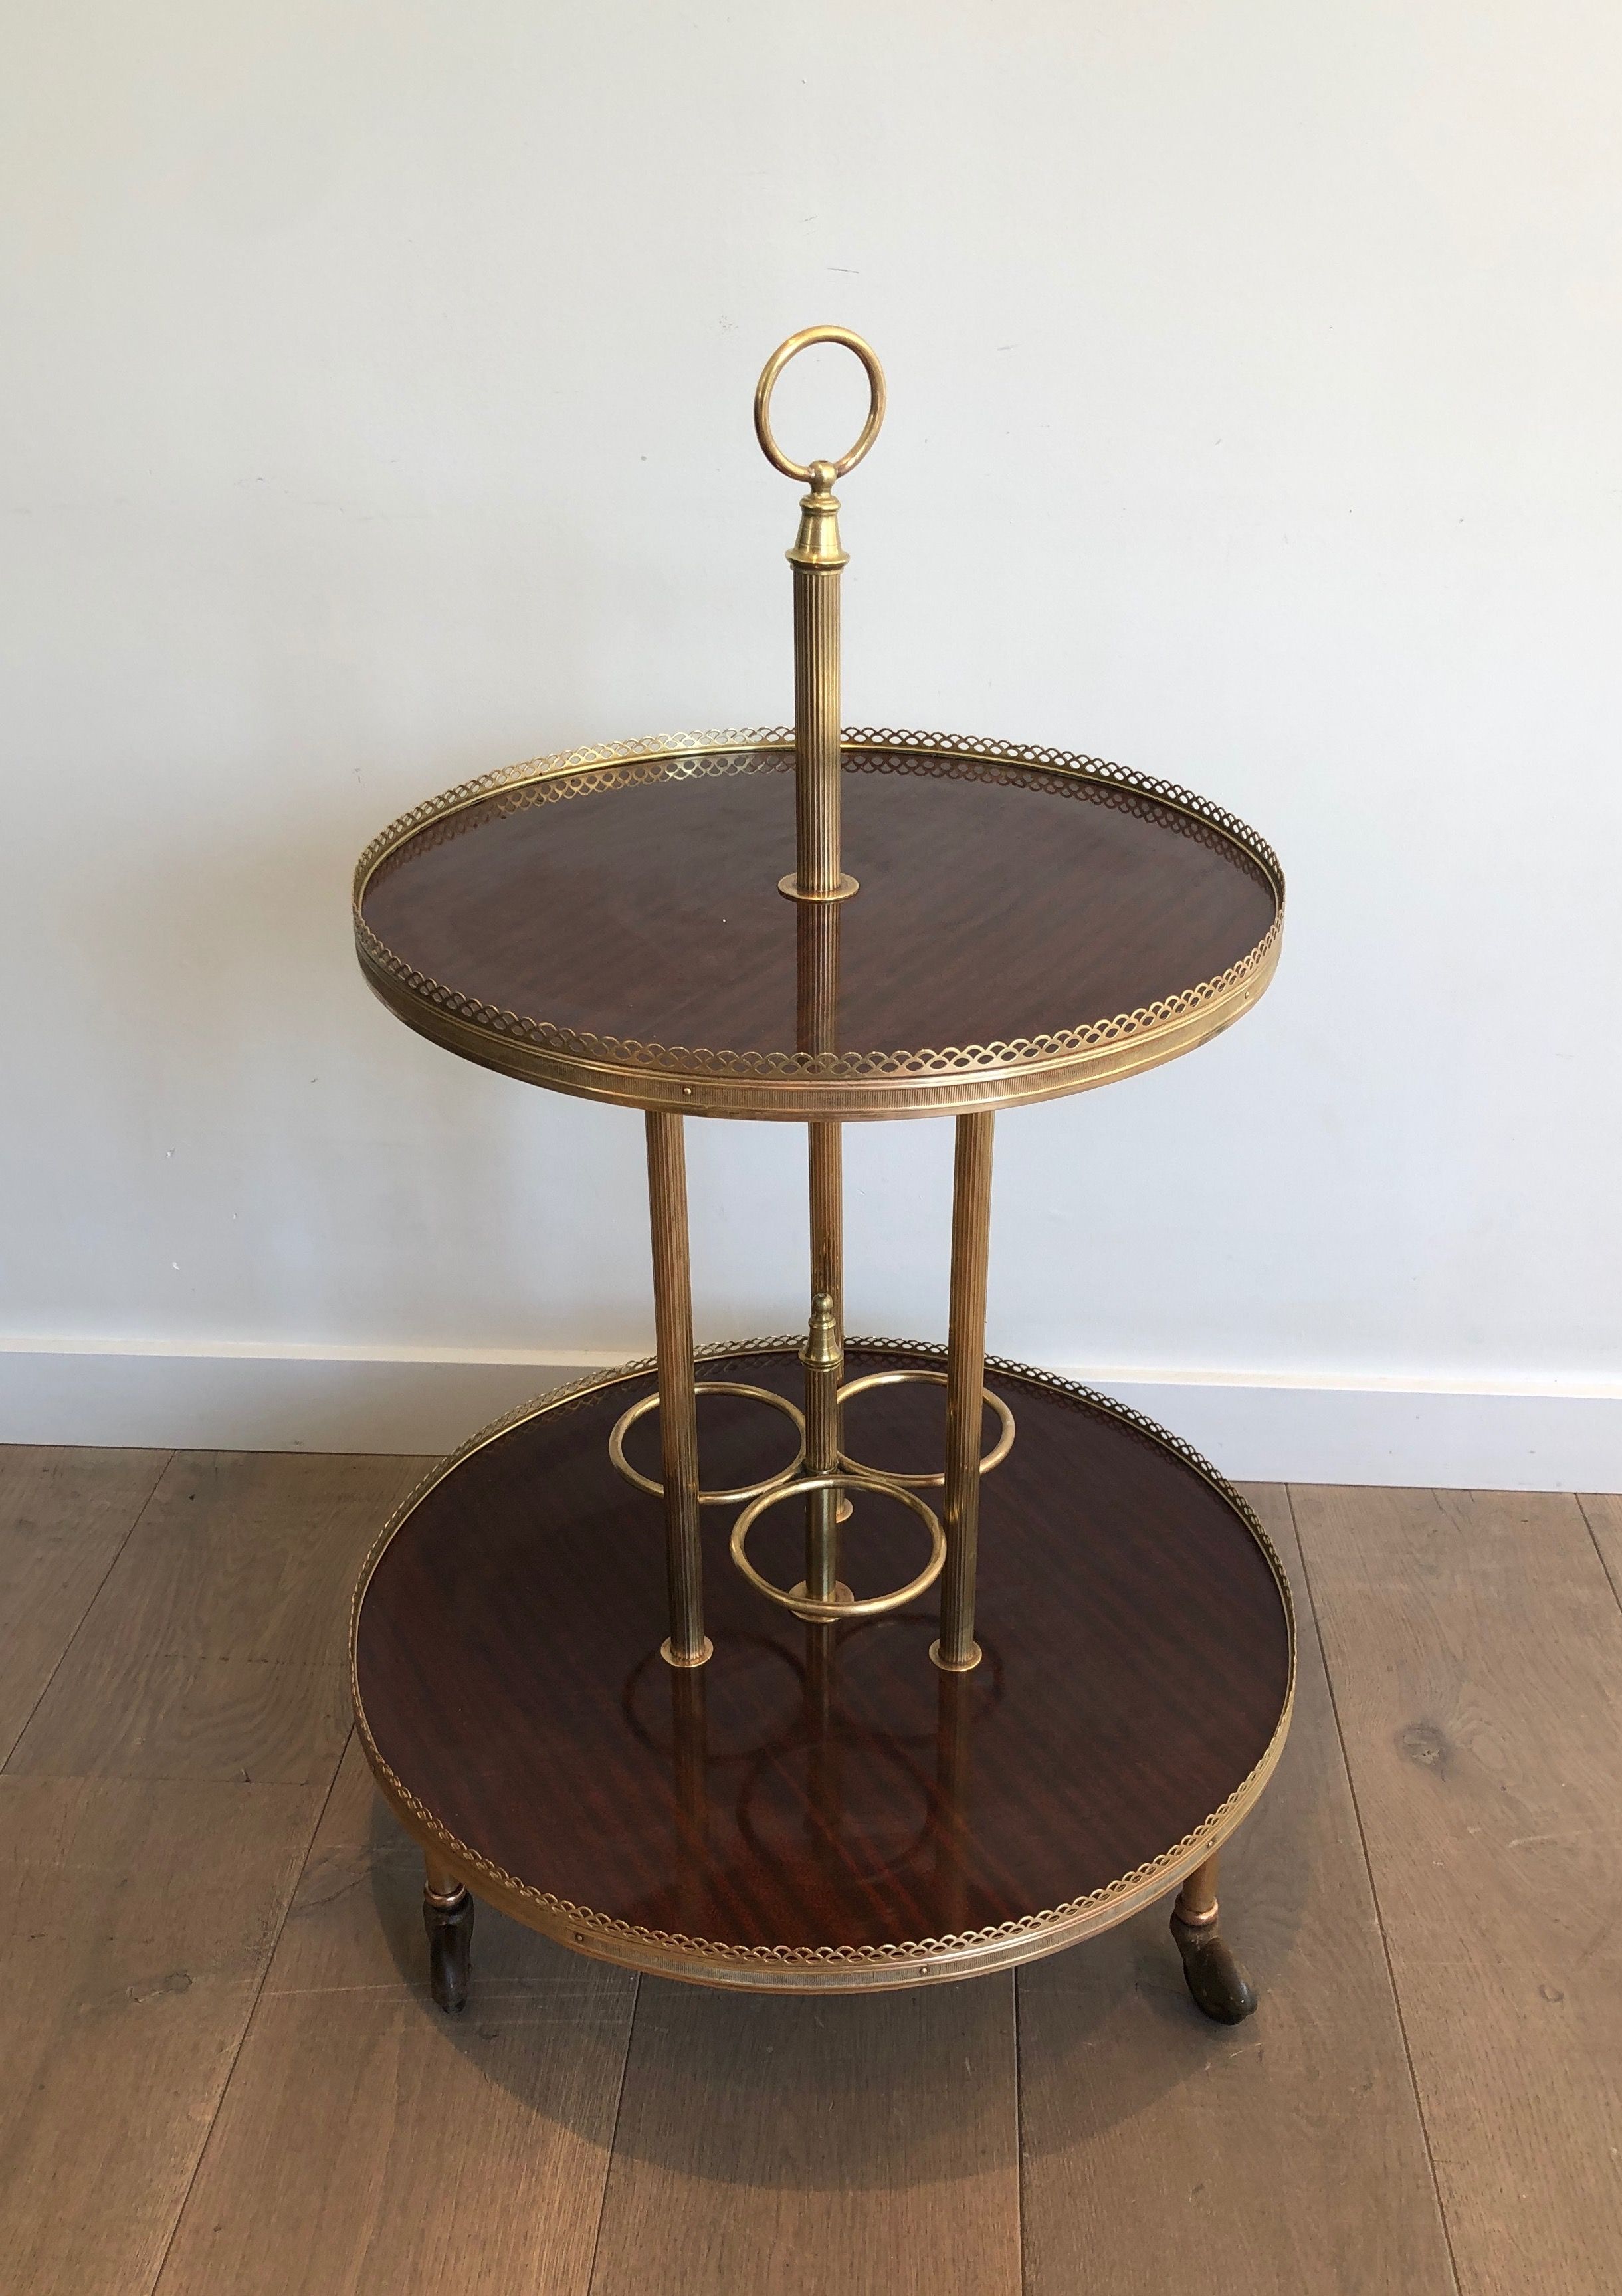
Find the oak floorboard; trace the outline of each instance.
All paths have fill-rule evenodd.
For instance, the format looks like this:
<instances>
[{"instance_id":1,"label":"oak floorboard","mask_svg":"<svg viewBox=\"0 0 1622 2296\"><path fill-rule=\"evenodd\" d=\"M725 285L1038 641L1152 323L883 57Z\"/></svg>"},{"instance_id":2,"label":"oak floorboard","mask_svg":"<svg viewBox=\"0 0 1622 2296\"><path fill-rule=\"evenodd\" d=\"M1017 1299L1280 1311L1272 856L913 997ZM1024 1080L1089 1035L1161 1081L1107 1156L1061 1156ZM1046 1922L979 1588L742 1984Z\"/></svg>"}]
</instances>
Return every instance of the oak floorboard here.
<instances>
[{"instance_id":1,"label":"oak floorboard","mask_svg":"<svg viewBox=\"0 0 1622 2296\"><path fill-rule=\"evenodd\" d=\"M821 1999L726 1994L647 1977L642 1980L591 2296L668 2296L676 2289L732 2296L788 2289L818 2296L1016 2296L1020 2285L1015 2058L1011 1977L1001 1974L933 1989Z\"/></svg>"},{"instance_id":2,"label":"oak floorboard","mask_svg":"<svg viewBox=\"0 0 1622 2296\"><path fill-rule=\"evenodd\" d=\"M158 1483L170 1456L164 1450L74 1448L37 1446L0 1446L0 1766L9 1755L117 1554Z\"/></svg>"},{"instance_id":3,"label":"oak floorboard","mask_svg":"<svg viewBox=\"0 0 1622 2296\"><path fill-rule=\"evenodd\" d=\"M1454 2284L1355 1811L1283 1488L1272 1485L1247 1493L1283 1558L1296 1596L1299 1637L1298 1702L1285 1755L1257 1808L1222 1855L1223 1930L1258 1986L1257 2013L1236 2029L1210 2024L1189 2000L1168 1923L1170 1898L1117 1930L1018 1972L1027 2278L1028 2296L1156 2296L1184 2287L1214 2296L1348 2296L1353 2291L1446 2296Z\"/></svg>"},{"instance_id":4,"label":"oak floorboard","mask_svg":"<svg viewBox=\"0 0 1622 2296\"><path fill-rule=\"evenodd\" d=\"M1622 1496L1615 1494L1584 1494L1579 1495L1579 1503L1618 1602L1622 1603Z\"/></svg>"},{"instance_id":5,"label":"oak floorboard","mask_svg":"<svg viewBox=\"0 0 1622 2296\"><path fill-rule=\"evenodd\" d=\"M1297 1513L1444 2208L1464 2296L1611 2296L1622 2274L1622 1616L1576 1499L1568 1496L1297 1488Z\"/></svg>"},{"instance_id":6,"label":"oak floorboard","mask_svg":"<svg viewBox=\"0 0 1622 2296\"><path fill-rule=\"evenodd\" d=\"M372 1537L421 1471L421 1462L395 1456L181 1453L172 1461L104 1581L7 1765L12 1775L210 1778L329 1785L349 1728L345 1653L348 1590Z\"/></svg>"},{"instance_id":7,"label":"oak floorboard","mask_svg":"<svg viewBox=\"0 0 1622 2296\"><path fill-rule=\"evenodd\" d=\"M471 2004L453 2018L428 1999L421 1856L376 1797L357 1744L352 1740L318 1830L266 1984L159 2284L159 2296L397 2296L402 2290L430 2287L459 2296L585 2296L636 1988L633 1976L571 1955L481 1905L476 1917Z\"/></svg>"},{"instance_id":8,"label":"oak floorboard","mask_svg":"<svg viewBox=\"0 0 1622 2296\"><path fill-rule=\"evenodd\" d=\"M0 1934L0 2287L29 2296L139 2296L152 2286L237 2048L320 1805L315 1788L212 1783L0 1777L3 1892Z\"/></svg>"}]
</instances>

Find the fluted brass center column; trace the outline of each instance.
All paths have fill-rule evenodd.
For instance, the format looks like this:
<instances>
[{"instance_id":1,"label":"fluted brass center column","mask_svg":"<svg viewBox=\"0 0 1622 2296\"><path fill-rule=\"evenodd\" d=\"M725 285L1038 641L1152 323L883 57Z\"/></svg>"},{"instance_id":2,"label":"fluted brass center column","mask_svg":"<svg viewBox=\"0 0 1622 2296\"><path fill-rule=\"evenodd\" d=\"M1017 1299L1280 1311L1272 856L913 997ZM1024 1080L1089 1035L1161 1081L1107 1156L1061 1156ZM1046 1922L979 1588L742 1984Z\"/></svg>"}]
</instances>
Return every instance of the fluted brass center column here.
<instances>
[{"instance_id":1,"label":"fluted brass center column","mask_svg":"<svg viewBox=\"0 0 1622 2296\"><path fill-rule=\"evenodd\" d=\"M846 329L822 327L805 330L781 346L762 373L754 404L757 433L766 457L784 474L807 482L796 540L787 555L793 570L795 696L796 869L780 881L780 890L802 905L798 934L799 1050L811 1062L837 1052L840 983L840 904L859 889L840 866L840 576L848 559L840 539L834 480L866 454L882 420L885 398L883 373L870 347ZM838 1468L840 1438L838 1391L843 1371L842 1140L839 1124L815 1121L807 1127L810 1267L813 1308L806 1350L807 1473L827 1476ZM867 371L872 393L868 420L854 447L839 461L795 464L782 455L771 431L770 402L776 380L790 359L818 341L836 343L854 351ZM807 1495L807 1593L820 1602L847 1599L838 1579L839 1492L826 1488Z\"/></svg>"}]
</instances>

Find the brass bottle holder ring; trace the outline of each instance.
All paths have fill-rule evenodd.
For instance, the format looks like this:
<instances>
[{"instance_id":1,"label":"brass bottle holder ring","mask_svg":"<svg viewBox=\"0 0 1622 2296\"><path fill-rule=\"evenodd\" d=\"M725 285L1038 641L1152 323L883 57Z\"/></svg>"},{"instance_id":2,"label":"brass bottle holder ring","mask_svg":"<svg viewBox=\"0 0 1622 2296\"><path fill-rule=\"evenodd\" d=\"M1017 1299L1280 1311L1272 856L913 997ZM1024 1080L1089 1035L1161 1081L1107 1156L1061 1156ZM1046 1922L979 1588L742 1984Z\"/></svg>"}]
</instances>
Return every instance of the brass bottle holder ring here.
<instances>
[{"instance_id":1,"label":"brass bottle holder ring","mask_svg":"<svg viewBox=\"0 0 1622 2296\"><path fill-rule=\"evenodd\" d=\"M841 1407L851 1397L871 1389L913 1382L947 1385L946 1373L926 1369L889 1370L864 1375L839 1388L837 1400ZM944 1486L945 1471L930 1473L905 1473L887 1468L871 1467L841 1450L839 1455L840 1466L854 1474L913 1488ZM983 1401L993 1408L1002 1426L995 1446L980 1459L979 1474L988 1474L1007 1457L1017 1434L1014 1415L1005 1401L988 1389L982 1389Z\"/></svg>"},{"instance_id":2,"label":"brass bottle holder ring","mask_svg":"<svg viewBox=\"0 0 1622 2296\"><path fill-rule=\"evenodd\" d=\"M775 1492L797 1474L806 1456L807 1430L803 1412L787 1398L758 1386L731 1382L694 1382L694 1394L724 1393L737 1395L767 1403L785 1414L795 1424L799 1443L794 1458L776 1474L747 1486L711 1492L700 1490L695 1495L700 1505L733 1505L759 1499ZM608 1452L613 1466L629 1483L661 1499L664 1494L664 1483L644 1475L630 1464L625 1455L624 1440L633 1424L659 1406L659 1396L656 1390L627 1410L616 1423L608 1439Z\"/></svg>"},{"instance_id":3,"label":"brass bottle holder ring","mask_svg":"<svg viewBox=\"0 0 1622 2296\"><path fill-rule=\"evenodd\" d=\"M802 1477L778 1485L746 1505L734 1524L730 1543L732 1559L743 1577L758 1593L807 1621L827 1624L878 1616L900 1608L926 1593L939 1575L946 1554L946 1535L934 1511L900 1483L867 1473L855 1474L841 1471ZM749 1560L746 1550L747 1535L760 1514L782 1501L822 1489L845 1490L850 1488L900 1500L924 1521L930 1533L930 1561L916 1578L898 1590L879 1596L823 1603L797 1590L788 1592L766 1578Z\"/></svg>"}]
</instances>

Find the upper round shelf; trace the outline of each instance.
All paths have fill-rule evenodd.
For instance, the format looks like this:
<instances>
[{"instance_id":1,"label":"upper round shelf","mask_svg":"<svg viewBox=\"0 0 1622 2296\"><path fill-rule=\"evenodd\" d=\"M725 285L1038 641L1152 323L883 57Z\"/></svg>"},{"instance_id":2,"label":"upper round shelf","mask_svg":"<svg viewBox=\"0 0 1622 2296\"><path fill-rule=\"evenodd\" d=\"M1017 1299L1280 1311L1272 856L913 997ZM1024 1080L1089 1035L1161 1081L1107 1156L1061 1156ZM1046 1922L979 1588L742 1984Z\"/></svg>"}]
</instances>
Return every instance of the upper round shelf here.
<instances>
[{"instance_id":1,"label":"upper round shelf","mask_svg":"<svg viewBox=\"0 0 1622 2296\"><path fill-rule=\"evenodd\" d=\"M843 734L843 861L861 891L826 909L783 899L777 881L795 857L793 735L775 730L666 738L586 750L492 773L414 808L373 840L356 872L355 926L362 967L381 999L419 1033L479 1063L553 1088L628 1106L714 1116L823 1120L960 1113L1053 1097L1169 1060L1225 1029L1261 996L1277 963L1283 881L1272 849L1234 817L1182 790L1092 758L992 742L882 731ZM802 987L816 966L837 973L837 1052L801 1053Z\"/></svg>"}]
</instances>

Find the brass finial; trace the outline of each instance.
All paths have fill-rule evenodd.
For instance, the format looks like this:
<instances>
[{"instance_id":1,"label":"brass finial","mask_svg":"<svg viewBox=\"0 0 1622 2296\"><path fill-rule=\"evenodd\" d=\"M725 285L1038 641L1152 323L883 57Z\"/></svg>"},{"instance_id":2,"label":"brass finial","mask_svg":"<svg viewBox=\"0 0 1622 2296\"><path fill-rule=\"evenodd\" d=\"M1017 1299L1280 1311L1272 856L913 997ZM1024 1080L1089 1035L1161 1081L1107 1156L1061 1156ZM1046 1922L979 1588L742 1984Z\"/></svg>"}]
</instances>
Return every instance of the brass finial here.
<instances>
[{"instance_id":1,"label":"brass finial","mask_svg":"<svg viewBox=\"0 0 1622 2296\"><path fill-rule=\"evenodd\" d=\"M849 562L843 551L838 524L839 501L831 490L836 474L833 463L820 459L807 466L811 490L800 499L800 524L794 545L785 554L791 563L819 568L840 568Z\"/></svg>"},{"instance_id":2,"label":"brass finial","mask_svg":"<svg viewBox=\"0 0 1622 2296\"><path fill-rule=\"evenodd\" d=\"M842 1355L831 1296L825 1292L814 1295L807 1343L801 1351L801 1360L811 1369L837 1370L841 1364Z\"/></svg>"}]
</instances>

